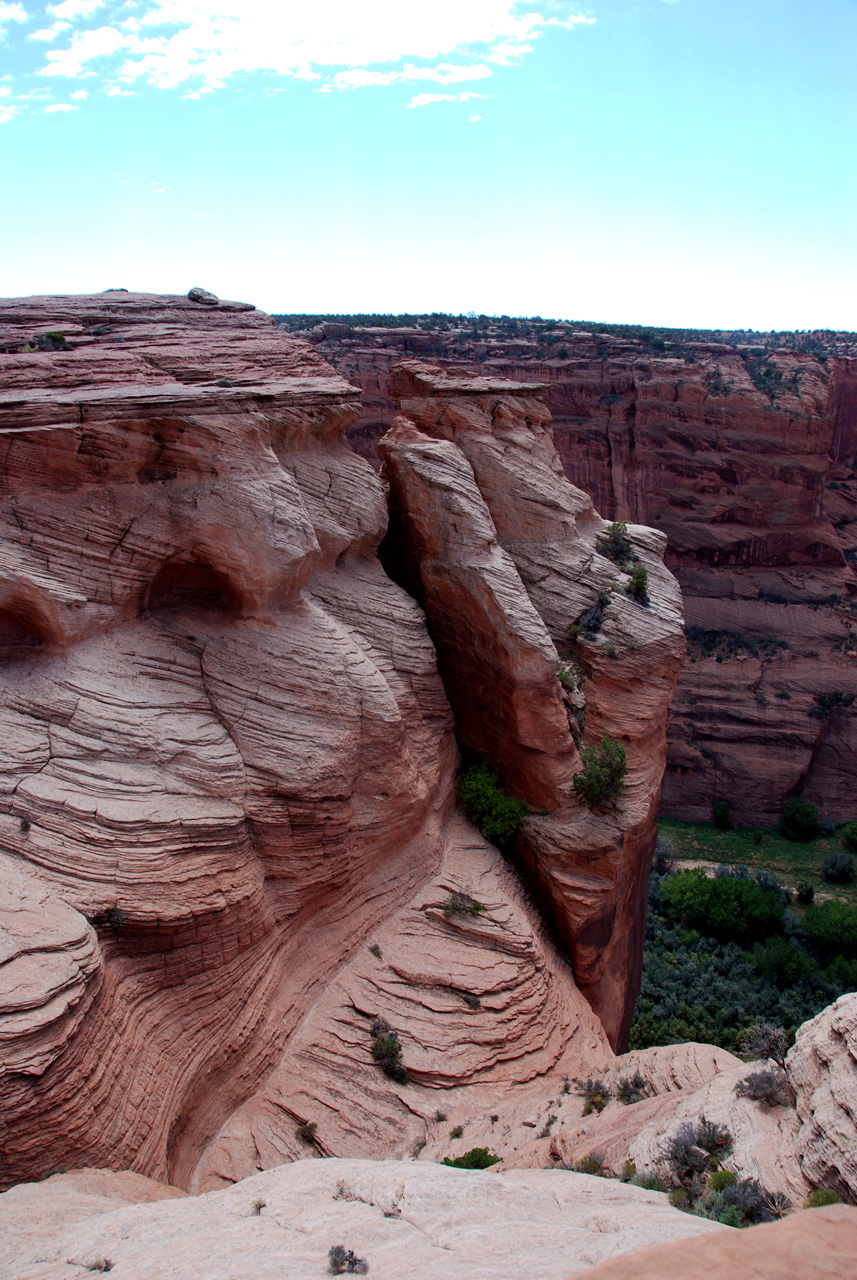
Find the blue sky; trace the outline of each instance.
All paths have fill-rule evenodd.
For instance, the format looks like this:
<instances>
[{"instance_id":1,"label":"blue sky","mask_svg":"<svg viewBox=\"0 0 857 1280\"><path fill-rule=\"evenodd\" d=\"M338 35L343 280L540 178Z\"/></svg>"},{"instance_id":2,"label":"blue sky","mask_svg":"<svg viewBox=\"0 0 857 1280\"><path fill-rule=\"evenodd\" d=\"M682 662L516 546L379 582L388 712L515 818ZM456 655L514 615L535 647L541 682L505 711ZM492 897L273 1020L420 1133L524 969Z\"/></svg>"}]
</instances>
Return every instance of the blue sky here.
<instances>
[{"instance_id":1,"label":"blue sky","mask_svg":"<svg viewBox=\"0 0 857 1280\"><path fill-rule=\"evenodd\" d=\"M708 327L857 328L857 0L587 0L431 0L421 7L394 0L101 0L0 0L0 295L93 291L111 287L182 293L194 283L275 311L474 311Z\"/></svg>"}]
</instances>

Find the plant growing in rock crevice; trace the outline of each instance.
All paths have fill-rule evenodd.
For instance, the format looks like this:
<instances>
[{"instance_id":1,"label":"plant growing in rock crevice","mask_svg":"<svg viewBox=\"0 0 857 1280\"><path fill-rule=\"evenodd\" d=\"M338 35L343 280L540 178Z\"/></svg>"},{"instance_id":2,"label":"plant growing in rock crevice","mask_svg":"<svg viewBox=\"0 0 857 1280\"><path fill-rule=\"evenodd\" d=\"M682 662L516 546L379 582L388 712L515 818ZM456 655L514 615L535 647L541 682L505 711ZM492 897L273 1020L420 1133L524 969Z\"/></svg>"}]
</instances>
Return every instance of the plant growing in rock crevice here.
<instances>
[{"instance_id":1,"label":"plant growing in rock crevice","mask_svg":"<svg viewBox=\"0 0 857 1280\"><path fill-rule=\"evenodd\" d=\"M625 588L626 593L644 607L648 607L650 603L648 591L648 574L646 568L640 563L635 563L630 573L630 579Z\"/></svg>"},{"instance_id":2,"label":"plant growing in rock crevice","mask_svg":"<svg viewBox=\"0 0 857 1280\"><path fill-rule=\"evenodd\" d=\"M601 810L617 800L623 791L627 765L624 747L617 741L604 737L598 747L586 746L581 750L581 759L584 767L582 772L574 775L572 780L575 792L591 810Z\"/></svg>"},{"instance_id":3,"label":"plant growing in rock crevice","mask_svg":"<svg viewBox=\"0 0 857 1280\"><path fill-rule=\"evenodd\" d=\"M636 1069L632 1076L620 1078L616 1087L616 1098L625 1105L633 1105L648 1096L652 1091L650 1082Z\"/></svg>"},{"instance_id":4,"label":"plant growing in rock crevice","mask_svg":"<svg viewBox=\"0 0 857 1280\"><path fill-rule=\"evenodd\" d=\"M763 1068L748 1075L736 1083L734 1091L736 1096L759 1102L768 1107L792 1104L794 1096L786 1074L782 1068L774 1066Z\"/></svg>"},{"instance_id":5,"label":"plant growing in rock crevice","mask_svg":"<svg viewBox=\"0 0 857 1280\"><path fill-rule=\"evenodd\" d=\"M459 1157L446 1157L442 1160L442 1164L449 1167L474 1170L481 1170L499 1162L500 1157L484 1147L473 1148Z\"/></svg>"},{"instance_id":6,"label":"plant growing in rock crevice","mask_svg":"<svg viewBox=\"0 0 857 1280\"><path fill-rule=\"evenodd\" d=\"M372 1058L388 1078L402 1084L408 1083L409 1077L402 1060L402 1046L398 1035L383 1018L376 1017L371 1024L371 1033L372 1039L371 1050Z\"/></svg>"},{"instance_id":7,"label":"plant growing in rock crevice","mask_svg":"<svg viewBox=\"0 0 857 1280\"><path fill-rule=\"evenodd\" d=\"M474 898L468 893L463 891L453 891L444 901L442 908L444 918L449 919L458 914L477 916L487 909L485 905Z\"/></svg>"},{"instance_id":8,"label":"plant growing in rock crevice","mask_svg":"<svg viewBox=\"0 0 857 1280\"><path fill-rule=\"evenodd\" d=\"M599 1113L604 1110L611 1097L611 1092L609 1087L603 1080L588 1078L578 1082L577 1091L584 1099L583 1115L586 1116L595 1112Z\"/></svg>"},{"instance_id":9,"label":"plant growing in rock crevice","mask_svg":"<svg viewBox=\"0 0 857 1280\"><path fill-rule=\"evenodd\" d=\"M601 629L610 599L609 593L602 590L598 592L596 599L579 617L570 629L572 636L579 635L589 640L596 639Z\"/></svg>"},{"instance_id":10,"label":"plant growing in rock crevice","mask_svg":"<svg viewBox=\"0 0 857 1280\"><path fill-rule=\"evenodd\" d=\"M596 545L598 552L621 566L632 559L633 551L628 535L626 522L615 521L611 523L605 535L597 540Z\"/></svg>"},{"instance_id":11,"label":"plant growing in rock crevice","mask_svg":"<svg viewBox=\"0 0 857 1280\"><path fill-rule=\"evenodd\" d=\"M369 1269L368 1264L365 1260L360 1258L351 1250L347 1249L342 1245L336 1245L329 1248L328 1259L328 1269L330 1274L337 1275L345 1273L360 1274L366 1274Z\"/></svg>"},{"instance_id":12,"label":"plant growing in rock crevice","mask_svg":"<svg viewBox=\"0 0 857 1280\"><path fill-rule=\"evenodd\" d=\"M507 844L512 839L522 819L530 811L525 803L503 794L499 788L497 776L483 763L470 768L464 773L457 797L467 815L480 830L486 839L499 845Z\"/></svg>"}]
</instances>

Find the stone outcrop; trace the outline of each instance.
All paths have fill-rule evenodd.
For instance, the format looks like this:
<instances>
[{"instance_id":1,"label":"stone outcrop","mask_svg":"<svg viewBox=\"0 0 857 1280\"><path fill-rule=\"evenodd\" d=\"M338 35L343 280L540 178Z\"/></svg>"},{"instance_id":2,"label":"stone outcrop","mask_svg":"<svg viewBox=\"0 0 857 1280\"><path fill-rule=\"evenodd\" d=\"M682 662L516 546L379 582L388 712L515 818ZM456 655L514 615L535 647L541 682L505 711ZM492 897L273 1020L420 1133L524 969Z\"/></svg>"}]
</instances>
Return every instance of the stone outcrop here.
<instances>
[{"instance_id":1,"label":"stone outcrop","mask_svg":"<svg viewBox=\"0 0 857 1280\"><path fill-rule=\"evenodd\" d=\"M857 455L857 360L850 345L826 334L828 354L796 337L792 348L772 343L761 334L695 342L677 331L669 341L562 326L510 336L502 324L472 324L427 330L320 328L311 335L319 351L365 392L364 416L348 432L354 448L378 465L377 442L396 414L397 392L389 383L391 367L408 351L458 374L497 376L545 386L544 400L552 414L555 446L569 480L590 495L603 517L652 525L668 534L666 561L682 585L693 660L685 664L671 710L663 811L677 817L710 820L714 800L727 797L740 825L775 825L788 795L803 794L836 822L851 819L857 769L857 712L834 697L857 695L857 483L852 465Z\"/></svg>"},{"instance_id":2,"label":"stone outcrop","mask_svg":"<svg viewBox=\"0 0 857 1280\"><path fill-rule=\"evenodd\" d=\"M706 1119L729 1130L733 1145L727 1164L742 1176L756 1178L768 1193L779 1193L798 1209L814 1188L830 1188L851 1204L857 1204L857 1161L854 1154L857 1129L857 993L845 995L800 1028L787 1060L787 1086L780 1104L772 1106L736 1095L736 1086L751 1072L759 1070L759 1063L746 1064L722 1050L700 1045L677 1045L632 1052L615 1059L602 1078L616 1099L617 1083L638 1074L648 1083L643 1100L627 1106L613 1099L601 1113L588 1117L562 1113L550 1139L552 1156L570 1166L597 1152L610 1174L620 1176L626 1161L631 1161L639 1173L662 1176L664 1149L681 1125Z\"/></svg>"},{"instance_id":3,"label":"stone outcrop","mask_svg":"<svg viewBox=\"0 0 857 1280\"><path fill-rule=\"evenodd\" d=\"M462 744L497 770L511 793L548 812L525 819L518 840L519 855L571 957L577 981L599 1015L614 1045L623 1043L630 1021L641 967L647 878L654 840L668 706L684 649L678 586L662 564L663 536L635 525L628 529L635 553L648 572L650 603L637 602L623 589L630 579L599 547L608 525L596 514L589 499L565 479L553 445L548 414L530 386L482 378L456 378L418 362L404 362L391 371L390 383L402 411L381 443L392 523L381 553L391 570L423 603ZM602 812L589 811L570 784L580 765L577 744L598 744L605 737L623 743L629 774L620 803ZM568 708L558 674L563 674L580 699ZM580 630L580 618L594 608L601 612L597 625Z\"/></svg>"},{"instance_id":4,"label":"stone outcrop","mask_svg":"<svg viewBox=\"0 0 857 1280\"><path fill-rule=\"evenodd\" d=\"M830 1187L853 1203L857 1203L857 1148L854 1141L857 1128L857 993L842 995L833 1005L800 1028L787 1060L790 1079L796 1094L796 1104L800 1125L796 1145L803 1172L813 1185Z\"/></svg>"},{"instance_id":5,"label":"stone outcrop","mask_svg":"<svg viewBox=\"0 0 857 1280\"><path fill-rule=\"evenodd\" d=\"M857 1252L857 1210L842 1205L806 1211L778 1222L765 1224L742 1231L729 1231L701 1240L674 1242L664 1246L650 1246L630 1256L621 1256L598 1265L584 1273L588 1280L709 1280L710 1276L751 1277L755 1280L852 1280Z\"/></svg>"},{"instance_id":6,"label":"stone outcrop","mask_svg":"<svg viewBox=\"0 0 857 1280\"><path fill-rule=\"evenodd\" d=\"M379 1280L437 1280L437 1276L493 1280L525 1275L535 1280L559 1280L646 1245L729 1236L729 1229L671 1208L662 1194L562 1171L471 1172L427 1164L333 1159L280 1167L202 1197L184 1197L171 1188L129 1175L90 1170L53 1177L42 1183L19 1185L0 1197L0 1279L5 1280L83 1280L109 1263L117 1280L149 1280L154 1275L169 1275L172 1280L198 1280L201 1274L228 1275L231 1280L264 1280L285 1275L306 1280L326 1274L329 1248L339 1243L369 1263L369 1274Z\"/></svg>"},{"instance_id":7,"label":"stone outcrop","mask_svg":"<svg viewBox=\"0 0 857 1280\"><path fill-rule=\"evenodd\" d=\"M0 715L5 741L0 818L3 877L3 1181L82 1161L128 1166L162 1178L187 1177L212 1136L274 1066L296 1025L366 936L440 868L456 763L452 721L420 610L381 570L374 551L387 526L382 491L370 468L342 443L342 431L359 413L358 395L303 343L286 338L267 317L245 305L112 293L93 298L29 299L0 305L2 488L0 580L4 642Z\"/></svg>"},{"instance_id":8,"label":"stone outcrop","mask_svg":"<svg viewBox=\"0 0 857 1280\"><path fill-rule=\"evenodd\" d=\"M4 1185L57 1168L110 1163L186 1187L212 1187L289 1159L317 1155L453 1154L445 1110L468 1132L491 1132L508 1164L545 1158L541 1131L565 1078L610 1065L608 1035L620 1040L635 994L645 885L663 754L663 713L679 654L678 597L652 534L633 532L654 587L650 611L616 593L598 643L576 642L575 691L559 685L555 640L618 571L592 549L603 524L558 470L543 406L526 396L532 431L519 420L515 392L486 433L479 395L461 445L441 440L470 486L461 502L461 597L483 590L482 663L496 668L488 714L499 746L511 724L510 755L532 803L555 812L527 819L521 863L564 927L561 950L502 855L455 812L456 728L421 607L384 572L376 551L388 528L383 488L373 470L342 441L360 411L357 395L314 351L246 304L111 292L95 297L15 300L0 304L2 511L0 518L1 721L7 744L0 775L0 1088ZM632 769L620 811L588 816L571 794L585 709L589 731L625 740ZM388 1079L373 1061L371 1027L378 1018L399 1035L410 1083ZM447 911L448 899L465 891L485 906L476 916ZM495 513L506 482L516 494L507 527ZM468 565L470 536L486 539L486 556Z\"/></svg>"}]
</instances>

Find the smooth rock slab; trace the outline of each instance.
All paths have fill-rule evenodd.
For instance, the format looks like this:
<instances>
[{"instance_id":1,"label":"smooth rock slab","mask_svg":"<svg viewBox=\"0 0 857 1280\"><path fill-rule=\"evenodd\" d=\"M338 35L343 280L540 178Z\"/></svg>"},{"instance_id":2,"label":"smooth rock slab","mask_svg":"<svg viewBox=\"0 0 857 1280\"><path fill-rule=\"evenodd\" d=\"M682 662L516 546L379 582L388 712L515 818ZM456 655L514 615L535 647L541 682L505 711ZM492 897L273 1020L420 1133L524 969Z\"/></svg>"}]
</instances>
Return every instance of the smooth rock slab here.
<instances>
[{"instance_id":1,"label":"smooth rock slab","mask_svg":"<svg viewBox=\"0 0 857 1280\"><path fill-rule=\"evenodd\" d=\"M21 1184L0 1197L0 1280L83 1280L108 1261L115 1280L284 1280L317 1280L327 1274L328 1248L340 1243L369 1262L369 1274L377 1280L556 1280L642 1246L704 1235L729 1233L729 1228L671 1209L664 1195L602 1179L560 1171L469 1172L436 1165L330 1159L286 1165L206 1195L150 1202L155 1195L175 1195L173 1189L128 1175L93 1171L58 1176L38 1184Z\"/></svg>"}]
</instances>

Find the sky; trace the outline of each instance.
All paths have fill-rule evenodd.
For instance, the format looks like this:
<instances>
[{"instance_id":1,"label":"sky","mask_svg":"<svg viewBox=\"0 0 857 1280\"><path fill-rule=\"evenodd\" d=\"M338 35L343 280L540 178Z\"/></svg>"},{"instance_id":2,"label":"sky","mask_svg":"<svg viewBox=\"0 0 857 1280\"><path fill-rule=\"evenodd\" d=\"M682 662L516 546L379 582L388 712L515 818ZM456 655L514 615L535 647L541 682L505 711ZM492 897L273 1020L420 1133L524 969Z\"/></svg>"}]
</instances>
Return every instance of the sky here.
<instances>
[{"instance_id":1,"label":"sky","mask_svg":"<svg viewBox=\"0 0 857 1280\"><path fill-rule=\"evenodd\" d=\"M857 329L857 0L430 0L422 6L391 0L0 0L0 296L128 289L181 294L194 285L277 312L467 312L718 328Z\"/></svg>"}]
</instances>

